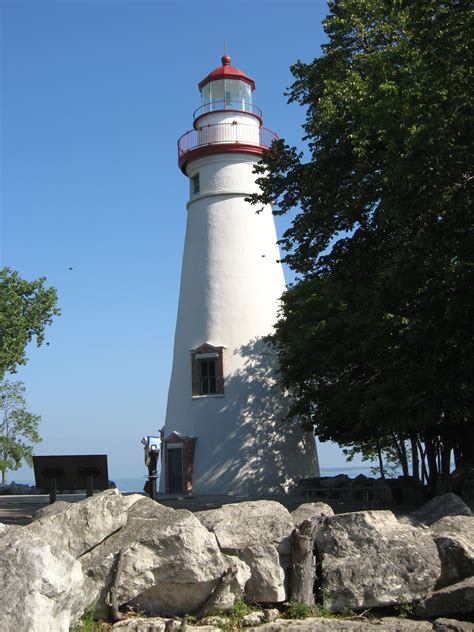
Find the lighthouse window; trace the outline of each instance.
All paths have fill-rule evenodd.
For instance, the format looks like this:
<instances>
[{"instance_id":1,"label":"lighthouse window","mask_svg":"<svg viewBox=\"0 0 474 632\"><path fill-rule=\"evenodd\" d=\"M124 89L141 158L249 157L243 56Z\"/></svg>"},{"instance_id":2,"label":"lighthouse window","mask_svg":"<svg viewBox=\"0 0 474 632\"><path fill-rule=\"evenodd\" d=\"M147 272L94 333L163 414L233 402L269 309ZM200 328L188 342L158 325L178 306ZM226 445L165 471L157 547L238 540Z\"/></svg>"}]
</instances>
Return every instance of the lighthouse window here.
<instances>
[{"instance_id":1,"label":"lighthouse window","mask_svg":"<svg viewBox=\"0 0 474 632\"><path fill-rule=\"evenodd\" d=\"M191 366L192 398L215 396L213 397L224 397L224 347L216 347L206 343L191 351Z\"/></svg>"},{"instance_id":2,"label":"lighthouse window","mask_svg":"<svg viewBox=\"0 0 474 632\"><path fill-rule=\"evenodd\" d=\"M216 360L199 360L200 372L200 395L215 394L216 392Z\"/></svg>"},{"instance_id":3,"label":"lighthouse window","mask_svg":"<svg viewBox=\"0 0 474 632\"><path fill-rule=\"evenodd\" d=\"M200 186L199 173L196 174L196 175L191 178L191 190L193 195L197 194L200 190Z\"/></svg>"}]
</instances>

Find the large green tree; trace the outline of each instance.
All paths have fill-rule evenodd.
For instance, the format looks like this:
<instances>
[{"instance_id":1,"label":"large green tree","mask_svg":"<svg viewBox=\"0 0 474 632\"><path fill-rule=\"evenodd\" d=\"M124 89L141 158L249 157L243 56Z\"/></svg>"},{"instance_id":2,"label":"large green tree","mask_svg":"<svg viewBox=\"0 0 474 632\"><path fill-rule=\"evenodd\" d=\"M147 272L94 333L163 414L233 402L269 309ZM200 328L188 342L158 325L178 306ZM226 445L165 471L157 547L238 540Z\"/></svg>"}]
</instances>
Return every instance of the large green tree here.
<instances>
[{"instance_id":1,"label":"large green tree","mask_svg":"<svg viewBox=\"0 0 474 632\"><path fill-rule=\"evenodd\" d=\"M474 463L473 400L473 284L472 150L469 143L473 117L471 96L473 15L469 2L462 0L332 0L324 27L329 38L322 55L310 63L297 62L291 69L295 78L288 97L306 108L305 136L309 159L280 139L266 154L258 169L261 194L252 196L254 204L273 203L277 214L299 206L299 212L282 239L286 260L298 279L285 295L274 339L280 359L282 382L294 392L293 414L303 417L322 439L336 440L340 445L373 452L395 447L406 470L406 446L411 444L416 472L419 458L426 456L431 484L439 472L448 473L452 449L458 463Z\"/></svg>"},{"instance_id":2,"label":"large green tree","mask_svg":"<svg viewBox=\"0 0 474 632\"><path fill-rule=\"evenodd\" d=\"M0 271L0 381L7 372L15 373L18 365L26 364L26 348L29 342L35 337L38 347L43 343L45 327L51 323L54 315L60 315L60 310L56 307L57 299L56 289L52 287L47 288L45 284L46 278L42 277L32 281L27 281L21 278L18 273L4 266Z\"/></svg>"},{"instance_id":3,"label":"large green tree","mask_svg":"<svg viewBox=\"0 0 474 632\"><path fill-rule=\"evenodd\" d=\"M38 431L38 427L41 417L32 413L27 410L24 394L25 388L23 382L1 381L0 386L0 462L1 482L5 483L7 470L17 470L23 461L32 466L33 445L41 441Z\"/></svg>"}]
</instances>

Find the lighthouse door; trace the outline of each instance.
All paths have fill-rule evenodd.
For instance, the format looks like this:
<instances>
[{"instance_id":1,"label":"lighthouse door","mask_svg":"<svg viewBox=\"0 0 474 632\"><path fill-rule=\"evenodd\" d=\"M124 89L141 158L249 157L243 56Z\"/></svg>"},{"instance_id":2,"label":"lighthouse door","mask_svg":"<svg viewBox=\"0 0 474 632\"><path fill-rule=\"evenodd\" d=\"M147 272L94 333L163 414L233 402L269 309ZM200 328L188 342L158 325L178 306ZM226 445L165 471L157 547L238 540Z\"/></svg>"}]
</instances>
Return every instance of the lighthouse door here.
<instances>
[{"instance_id":1,"label":"lighthouse door","mask_svg":"<svg viewBox=\"0 0 474 632\"><path fill-rule=\"evenodd\" d=\"M182 451L181 446L172 449L168 448L168 461L169 483L169 493L183 493L182 460Z\"/></svg>"}]
</instances>

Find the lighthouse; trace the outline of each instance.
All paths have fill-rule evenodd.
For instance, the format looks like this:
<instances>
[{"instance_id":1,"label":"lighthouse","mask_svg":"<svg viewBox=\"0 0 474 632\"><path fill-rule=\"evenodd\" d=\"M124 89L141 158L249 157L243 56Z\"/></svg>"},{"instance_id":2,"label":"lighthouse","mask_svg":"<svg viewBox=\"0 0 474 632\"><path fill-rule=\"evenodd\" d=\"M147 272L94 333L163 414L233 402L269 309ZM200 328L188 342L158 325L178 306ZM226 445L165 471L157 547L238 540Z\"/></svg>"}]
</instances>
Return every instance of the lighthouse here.
<instances>
[{"instance_id":1,"label":"lighthouse","mask_svg":"<svg viewBox=\"0 0 474 632\"><path fill-rule=\"evenodd\" d=\"M276 356L265 340L277 320L280 297L286 289L271 206L258 213L245 199L259 190L253 168L277 135L263 126L262 111L253 103L254 81L242 71L232 66L228 54L222 57L222 64L198 83L202 104L193 112L193 128L178 140L178 165L189 182L186 230L172 368L165 423L161 432L162 446L160 493L217 494L248 496L291 493L295 489L299 478L319 475L314 436L300 429L299 423L283 422L288 405L276 381Z\"/></svg>"}]
</instances>

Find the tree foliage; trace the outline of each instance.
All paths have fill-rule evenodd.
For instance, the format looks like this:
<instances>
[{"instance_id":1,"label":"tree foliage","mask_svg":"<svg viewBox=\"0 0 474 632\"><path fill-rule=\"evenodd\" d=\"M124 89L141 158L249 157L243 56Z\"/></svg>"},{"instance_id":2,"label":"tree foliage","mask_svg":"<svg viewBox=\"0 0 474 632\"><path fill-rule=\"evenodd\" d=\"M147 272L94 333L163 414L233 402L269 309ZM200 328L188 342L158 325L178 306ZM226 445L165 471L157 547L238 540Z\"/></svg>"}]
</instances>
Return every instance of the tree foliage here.
<instances>
[{"instance_id":1,"label":"tree foliage","mask_svg":"<svg viewBox=\"0 0 474 632\"><path fill-rule=\"evenodd\" d=\"M26 347L34 337L38 347L44 342L44 328L52 322L53 316L60 315L60 310L56 307L57 299L56 289L52 287L46 288L45 284L46 278L44 277L31 281L24 280L15 272L6 267L0 270L0 380L9 372L14 373L18 365L26 364Z\"/></svg>"},{"instance_id":2,"label":"tree foliage","mask_svg":"<svg viewBox=\"0 0 474 632\"><path fill-rule=\"evenodd\" d=\"M283 386L293 389L295 403L290 414L302 416L323 440L331 439L342 445L375 450L377 442L392 442L403 454L408 440L427 454L431 475L448 470L451 448L458 462L474 462L473 401L474 352L473 343L473 215L471 202L472 158L469 141L473 117L471 98L473 12L465 0L333 0L324 26L329 39L321 56L310 63L297 62L291 69L295 78L288 99L306 107L305 137L311 159L279 140L257 167L262 194L252 196L253 203L273 203L277 214L298 206L300 211L282 239L287 264L299 275L296 284L284 295L281 315L274 338L280 362Z\"/></svg>"},{"instance_id":3,"label":"tree foliage","mask_svg":"<svg viewBox=\"0 0 474 632\"><path fill-rule=\"evenodd\" d=\"M33 448L31 443L39 443L41 439L38 432L38 428L41 417L30 413L26 407L26 401L24 396L25 388L22 382L1 381L0 386L0 469L2 476L2 483L5 483L7 470L18 470L23 460L29 465L32 465Z\"/></svg>"}]
</instances>

